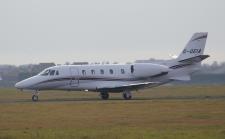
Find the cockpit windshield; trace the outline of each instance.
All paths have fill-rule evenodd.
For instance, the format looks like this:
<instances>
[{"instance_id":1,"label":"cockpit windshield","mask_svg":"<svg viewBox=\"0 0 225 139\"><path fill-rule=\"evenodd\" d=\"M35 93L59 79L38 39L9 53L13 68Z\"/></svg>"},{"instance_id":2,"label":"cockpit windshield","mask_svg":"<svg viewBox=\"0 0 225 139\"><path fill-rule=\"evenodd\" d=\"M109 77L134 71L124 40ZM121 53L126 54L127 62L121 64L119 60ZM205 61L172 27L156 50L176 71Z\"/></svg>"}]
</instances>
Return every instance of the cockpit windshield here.
<instances>
[{"instance_id":1,"label":"cockpit windshield","mask_svg":"<svg viewBox=\"0 0 225 139\"><path fill-rule=\"evenodd\" d=\"M52 70L48 69L43 71L38 75L45 76L50 76L48 75L52 76L56 76L54 75L58 76L59 75L59 71L57 70Z\"/></svg>"},{"instance_id":2,"label":"cockpit windshield","mask_svg":"<svg viewBox=\"0 0 225 139\"><path fill-rule=\"evenodd\" d=\"M47 76L49 74L50 70L46 70L42 72L41 71L40 75L45 76Z\"/></svg>"},{"instance_id":3,"label":"cockpit windshield","mask_svg":"<svg viewBox=\"0 0 225 139\"><path fill-rule=\"evenodd\" d=\"M55 73L55 70L50 70L50 74L52 77Z\"/></svg>"}]
</instances>

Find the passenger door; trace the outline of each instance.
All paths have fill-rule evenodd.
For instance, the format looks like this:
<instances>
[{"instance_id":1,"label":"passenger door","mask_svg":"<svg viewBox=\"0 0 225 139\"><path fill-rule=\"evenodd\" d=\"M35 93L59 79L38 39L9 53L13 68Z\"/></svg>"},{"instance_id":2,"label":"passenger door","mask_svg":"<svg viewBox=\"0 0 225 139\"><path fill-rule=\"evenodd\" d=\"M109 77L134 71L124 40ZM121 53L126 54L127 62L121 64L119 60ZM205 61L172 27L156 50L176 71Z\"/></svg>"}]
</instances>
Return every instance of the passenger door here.
<instances>
[{"instance_id":1,"label":"passenger door","mask_svg":"<svg viewBox=\"0 0 225 139\"><path fill-rule=\"evenodd\" d=\"M79 77L78 79L79 73L78 68L74 67L70 67L71 79L70 83L71 87L77 87L79 84Z\"/></svg>"}]
</instances>

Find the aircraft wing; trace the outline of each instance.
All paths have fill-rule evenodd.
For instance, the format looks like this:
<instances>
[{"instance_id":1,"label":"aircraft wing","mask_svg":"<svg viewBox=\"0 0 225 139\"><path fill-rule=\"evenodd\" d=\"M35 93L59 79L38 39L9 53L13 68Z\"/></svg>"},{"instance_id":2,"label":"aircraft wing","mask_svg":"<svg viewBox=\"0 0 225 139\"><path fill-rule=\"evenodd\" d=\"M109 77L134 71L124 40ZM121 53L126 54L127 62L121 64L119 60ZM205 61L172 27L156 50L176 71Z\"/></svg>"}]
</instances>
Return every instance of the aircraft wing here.
<instances>
[{"instance_id":1,"label":"aircraft wing","mask_svg":"<svg viewBox=\"0 0 225 139\"><path fill-rule=\"evenodd\" d=\"M125 90L137 90L139 89L148 87L160 84L160 82L143 82L145 83L141 83L131 84L118 86L110 87L106 87L98 88L97 91L102 92L106 91L107 92L121 92Z\"/></svg>"}]
</instances>

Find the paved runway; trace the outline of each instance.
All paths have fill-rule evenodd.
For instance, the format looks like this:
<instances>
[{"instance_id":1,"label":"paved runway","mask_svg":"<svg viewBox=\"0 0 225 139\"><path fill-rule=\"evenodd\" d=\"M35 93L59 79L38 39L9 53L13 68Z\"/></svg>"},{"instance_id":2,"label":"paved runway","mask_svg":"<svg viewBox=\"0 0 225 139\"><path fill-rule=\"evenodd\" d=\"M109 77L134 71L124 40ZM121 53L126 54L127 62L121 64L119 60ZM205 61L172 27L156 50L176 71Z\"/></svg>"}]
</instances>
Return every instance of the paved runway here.
<instances>
[{"instance_id":1,"label":"paved runway","mask_svg":"<svg viewBox=\"0 0 225 139\"><path fill-rule=\"evenodd\" d=\"M102 101L107 102L119 101L130 102L139 101L144 100L142 101L151 100L151 101L158 100L192 100L225 100L225 96L181 96L177 97L171 96L173 97L155 97L149 98L145 97L141 98L142 97L134 98L131 100L124 100L121 98L112 98L108 100L102 100L99 98L65 98L59 99L61 98L54 99L56 98L48 99L44 99L38 98L41 99L37 102L36 103L56 102L84 102L82 103L89 102L98 102ZM7 99L5 100L0 100L0 104L5 104L22 103L35 103L30 99L17 99L11 100Z\"/></svg>"}]
</instances>

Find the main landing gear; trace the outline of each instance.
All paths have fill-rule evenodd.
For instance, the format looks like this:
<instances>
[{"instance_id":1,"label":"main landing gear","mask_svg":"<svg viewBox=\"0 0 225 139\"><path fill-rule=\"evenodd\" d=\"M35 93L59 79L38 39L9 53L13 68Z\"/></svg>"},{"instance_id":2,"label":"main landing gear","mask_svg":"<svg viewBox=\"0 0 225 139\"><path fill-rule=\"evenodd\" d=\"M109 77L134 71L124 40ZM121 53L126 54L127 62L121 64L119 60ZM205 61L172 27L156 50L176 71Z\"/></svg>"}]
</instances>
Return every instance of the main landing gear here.
<instances>
[{"instance_id":1,"label":"main landing gear","mask_svg":"<svg viewBox=\"0 0 225 139\"><path fill-rule=\"evenodd\" d=\"M123 98L126 100L131 100L132 98L132 96L131 91L124 91L122 94ZM106 100L110 99L109 98L109 93L107 92L100 92L101 99Z\"/></svg>"},{"instance_id":2,"label":"main landing gear","mask_svg":"<svg viewBox=\"0 0 225 139\"><path fill-rule=\"evenodd\" d=\"M130 91L124 91L123 94L123 98L126 100L131 100L132 99L132 95Z\"/></svg>"},{"instance_id":3,"label":"main landing gear","mask_svg":"<svg viewBox=\"0 0 225 139\"><path fill-rule=\"evenodd\" d=\"M100 95L103 100L108 100L109 98L109 93L107 92L101 92Z\"/></svg>"},{"instance_id":4,"label":"main landing gear","mask_svg":"<svg viewBox=\"0 0 225 139\"><path fill-rule=\"evenodd\" d=\"M32 98L32 99L33 102L37 102L38 100L38 95L39 95L38 91L34 91Z\"/></svg>"}]
</instances>

